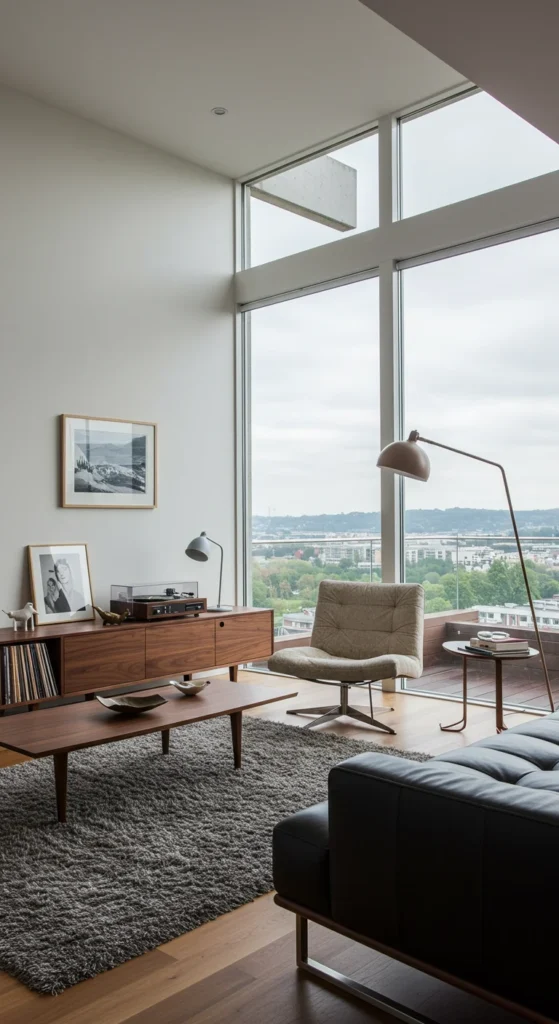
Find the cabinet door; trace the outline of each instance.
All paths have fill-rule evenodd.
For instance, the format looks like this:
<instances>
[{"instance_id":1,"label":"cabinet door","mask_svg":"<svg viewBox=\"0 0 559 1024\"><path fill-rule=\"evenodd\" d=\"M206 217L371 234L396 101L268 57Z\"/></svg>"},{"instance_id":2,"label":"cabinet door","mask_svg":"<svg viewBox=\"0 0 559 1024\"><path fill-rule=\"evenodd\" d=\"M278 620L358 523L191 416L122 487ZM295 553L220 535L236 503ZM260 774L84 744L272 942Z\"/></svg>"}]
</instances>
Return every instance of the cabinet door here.
<instances>
[{"instance_id":1,"label":"cabinet door","mask_svg":"<svg viewBox=\"0 0 559 1024\"><path fill-rule=\"evenodd\" d=\"M233 665L257 660L271 656L273 652L273 613L266 611L254 613L246 613L217 620L215 625L216 633L216 666Z\"/></svg>"},{"instance_id":2,"label":"cabinet door","mask_svg":"<svg viewBox=\"0 0 559 1024\"><path fill-rule=\"evenodd\" d=\"M88 636L63 637L63 694L113 687L145 679L145 630L122 627L108 627L101 633Z\"/></svg>"},{"instance_id":3,"label":"cabinet door","mask_svg":"<svg viewBox=\"0 0 559 1024\"><path fill-rule=\"evenodd\" d=\"M213 620L195 621L186 622L156 623L146 629L146 678L162 678L169 674L180 673L186 674L196 670L203 670L215 667L215 637Z\"/></svg>"}]
</instances>

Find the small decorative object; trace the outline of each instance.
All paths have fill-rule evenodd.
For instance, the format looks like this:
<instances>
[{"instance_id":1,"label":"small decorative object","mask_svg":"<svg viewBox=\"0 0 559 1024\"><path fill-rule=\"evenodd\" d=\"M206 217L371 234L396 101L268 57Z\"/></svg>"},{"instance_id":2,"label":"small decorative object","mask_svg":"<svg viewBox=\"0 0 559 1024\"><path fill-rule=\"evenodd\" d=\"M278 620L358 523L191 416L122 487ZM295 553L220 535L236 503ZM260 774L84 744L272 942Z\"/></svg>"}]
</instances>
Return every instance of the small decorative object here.
<instances>
[{"instance_id":1,"label":"small decorative object","mask_svg":"<svg viewBox=\"0 0 559 1024\"><path fill-rule=\"evenodd\" d=\"M32 602L27 602L23 608L18 610L6 611L3 610L6 615L13 620L13 625L14 631L18 631L18 623L22 624L24 630L35 628L33 615L38 613Z\"/></svg>"},{"instance_id":2,"label":"small decorative object","mask_svg":"<svg viewBox=\"0 0 559 1024\"><path fill-rule=\"evenodd\" d=\"M117 626L122 624L126 619L130 618L130 613L128 609L125 609L121 614L109 611L108 612L95 605L92 606L103 622L103 626Z\"/></svg>"},{"instance_id":3,"label":"small decorative object","mask_svg":"<svg viewBox=\"0 0 559 1024\"><path fill-rule=\"evenodd\" d=\"M86 544L72 544L54 545L29 545L28 551L33 600L39 625L55 624L70 621L82 621L94 619L88 557Z\"/></svg>"},{"instance_id":4,"label":"small decorative object","mask_svg":"<svg viewBox=\"0 0 559 1024\"><path fill-rule=\"evenodd\" d=\"M62 415L61 420L62 506L74 508L138 508L151 509L156 506L156 467L157 449L156 424L116 419Z\"/></svg>"},{"instance_id":5,"label":"small decorative object","mask_svg":"<svg viewBox=\"0 0 559 1024\"><path fill-rule=\"evenodd\" d=\"M509 639L510 634L506 632L502 631L481 630L477 632L477 637L482 640L491 641L501 641Z\"/></svg>"},{"instance_id":6,"label":"small decorative object","mask_svg":"<svg viewBox=\"0 0 559 1024\"><path fill-rule=\"evenodd\" d=\"M100 704L113 711L124 714L135 715L152 710L167 703L166 698L159 694L152 694L143 696L134 696L126 695L114 697L103 697L96 694L96 698Z\"/></svg>"},{"instance_id":7,"label":"small decorative object","mask_svg":"<svg viewBox=\"0 0 559 1024\"><path fill-rule=\"evenodd\" d=\"M224 554L222 545L207 536L206 532L202 531L200 535L193 539L189 544L185 552L190 558L197 561L204 562L208 560L211 552L210 544L217 546L221 552L218 597L218 601L216 606L206 609L211 612L231 611L233 606L225 605L221 605L221 596Z\"/></svg>"},{"instance_id":8,"label":"small decorative object","mask_svg":"<svg viewBox=\"0 0 559 1024\"><path fill-rule=\"evenodd\" d=\"M174 686L179 691L186 696L194 696L201 692L206 686L210 684L210 681L200 680L179 681L175 680L170 680L170 685Z\"/></svg>"}]
</instances>

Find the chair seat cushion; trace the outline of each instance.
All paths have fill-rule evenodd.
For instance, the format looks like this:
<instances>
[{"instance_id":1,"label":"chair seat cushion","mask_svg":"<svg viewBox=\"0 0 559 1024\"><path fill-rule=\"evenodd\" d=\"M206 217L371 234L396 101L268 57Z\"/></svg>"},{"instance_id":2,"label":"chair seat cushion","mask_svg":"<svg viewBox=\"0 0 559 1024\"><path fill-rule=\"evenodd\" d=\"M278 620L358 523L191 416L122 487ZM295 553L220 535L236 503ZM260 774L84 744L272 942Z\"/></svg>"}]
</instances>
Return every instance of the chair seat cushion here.
<instances>
[{"instance_id":1,"label":"chair seat cushion","mask_svg":"<svg viewBox=\"0 0 559 1024\"><path fill-rule=\"evenodd\" d=\"M286 899L328 916L330 912L329 848L328 803L324 802L298 812L283 820L275 827L273 837L273 868L274 886L279 894Z\"/></svg>"},{"instance_id":2,"label":"chair seat cushion","mask_svg":"<svg viewBox=\"0 0 559 1024\"><path fill-rule=\"evenodd\" d=\"M421 674L421 665L418 659L403 655L386 655L360 660L331 656L321 649L313 647L295 647L276 652L268 662L268 667L272 671L295 676L304 679L343 682L362 682L370 680L390 679L405 675L417 679Z\"/></svg>"}]
</instances>

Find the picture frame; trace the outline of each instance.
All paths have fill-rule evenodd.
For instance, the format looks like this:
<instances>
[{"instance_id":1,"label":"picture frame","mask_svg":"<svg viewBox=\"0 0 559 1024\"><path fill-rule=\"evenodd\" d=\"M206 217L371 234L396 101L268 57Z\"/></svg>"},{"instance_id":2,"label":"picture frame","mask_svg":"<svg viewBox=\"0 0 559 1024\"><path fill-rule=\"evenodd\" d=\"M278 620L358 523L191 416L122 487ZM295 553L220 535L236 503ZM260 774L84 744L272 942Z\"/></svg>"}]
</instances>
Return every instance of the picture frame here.
<instances>
[{"instance_id":1,"label":"picture frame","mask_svg":"<svg viewBox=\"0 0 559 1024\"><path fill-rule=\"evenodd\" d=\"M68 544L28 545L28 555L33 604L37 611L35 618L37 625L52 625L65 622L92 621L95 617L93 602L87 544L69 543Z\"/></svg>"},{"instance_id":2,"label":"picture frame","mask_svg":"<svg viewBox=\"0 0 559 1024\"><path fill-rule=\"evenodd\" d=\"M61 505L65 508L83 508L154 509L157 505L157 424L153 422L63 414L61 418Z\"/></svg>"}]
</instances>

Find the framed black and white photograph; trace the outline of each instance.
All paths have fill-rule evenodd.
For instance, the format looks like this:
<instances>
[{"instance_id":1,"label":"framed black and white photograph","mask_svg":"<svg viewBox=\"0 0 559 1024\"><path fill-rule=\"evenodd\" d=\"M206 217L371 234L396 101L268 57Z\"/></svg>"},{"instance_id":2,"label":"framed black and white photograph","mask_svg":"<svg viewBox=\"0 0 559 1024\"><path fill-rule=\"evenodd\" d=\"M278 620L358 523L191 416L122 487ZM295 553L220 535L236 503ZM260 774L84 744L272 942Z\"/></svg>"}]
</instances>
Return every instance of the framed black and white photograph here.
<instances>
[{"instance_id":1,"label":"framed black and white photograph","mask_svg":"<svg viewBox=\"0 0 559 1024\"><path fill-rule=\"evenodd\" d=\"M62 544L60 545L29 545L28 550L33 603L37 611L36 621L38 625L45 625L73 621L94 620L93 602L87 548L86 544Z\"/></svg>"},{"instance_id":2,"label":"framed black and white photograph","mask_svg":"<svg viewBox=\"0 0 559 1024\"><path fill-rule=\"evenodd\" d=\"M134 508L153 509L156 505L156 475L157 447L156 424L116 419L62 415L62 506L69 508Z\"/></svg>"}]
</instances>

